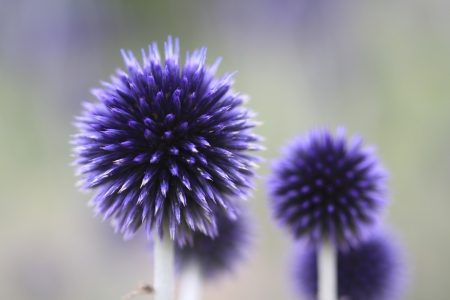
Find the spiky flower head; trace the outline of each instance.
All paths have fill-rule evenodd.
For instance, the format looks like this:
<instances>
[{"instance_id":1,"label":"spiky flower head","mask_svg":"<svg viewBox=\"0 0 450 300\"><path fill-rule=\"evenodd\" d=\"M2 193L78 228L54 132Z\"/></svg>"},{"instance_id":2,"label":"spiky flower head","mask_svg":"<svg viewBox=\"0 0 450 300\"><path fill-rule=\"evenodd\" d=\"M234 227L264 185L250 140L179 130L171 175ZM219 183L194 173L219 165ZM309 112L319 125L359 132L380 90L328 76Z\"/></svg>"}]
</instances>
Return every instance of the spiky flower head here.
<instances>
[{"instance_id":1,"label":"spiky flower head","mask_svg":"<svg viewBox=\"0 0 450 300\"><path fill-rule=\"evenodd\" d=\"M357 247L346 250L339 250L337 259L338 263L338 293L339 299L352 300L360 299L369 300L390 300L397 299L403 289L406 282L406 277L405 264L402 253L401 248L391 235L381 230L361 243ZM294 267L294 285L296 289L308 299L316 299L317 291L317 250L311 247L305 248L298 248L295 259Z\"/></svg>"},{"instance_id":2,"label":"spiky flower head","mask_svg":"<svg viewBox=\"0 0 450 300\"><path fill-rule=\"evenodd\" d=\"M175 256L177 268L181 272L191 264L197 264L200 269L202 277L207 280L216 278L220 274L234 271L236 267L245 257L246 251L251 243L251 231L250 218L247 211L240 209L238 216L233 219L222 213L216 215L218 234L216 237L210 237L198 232L194 233L193 242L184 246L176 246L175 251Z\"/></svg>"},{"instance_id":3,"label":"spiky flower head","mask_svg":"<svg viewBox=\"0 0 450 300\"><path fill-rule=\"evenodd\" d=\"M340 247L346 247L360 241L379 218L379 210L386 204L385 195L386 173L375 156L373 147L361 148L362 140L359 136L355 136L347 142L344 128L339 127L334 137L328 129L316 129L311 131L304 137L297 137L285 150L284 158L274 162L272 175L269 179L268 185L274 217L283 225L287 225L296 238L305 238L311 245L317 245L327 238Z\"/></svg>"},{"instance_id":4,"label":"spiky flower head","mask_svg":"<svg viewBox=\"0 0 450 300\"><path fill-rule=\"evenodd\" d=\"M260 139L249 130L257 124L251 120L253 113L240 105L245 101L245 96L231 92L232 75L225 74L219 79L214 79L219 60L211 67L205 65L206 47L187 54L184 66L180 67L178 38L173 45L170 36L165 46L165 60L162 64L156 43L149 46L148 55L142 49L143 65L139 64L131 52L122 52L128 73L118 70L117 75L111 77L111 83L102 82L103 88L91 91L100 100L96 103L83 103L84 110L76 125L80 132L73 139L78 174L82 174L81 188L99 188L91 203L96 206L96 214L104 214L104 219L113 218L117 230L130 237L142 224L149 235L154 229L162 235L164 226L168 225L171 238L182 244L191 238L192 231L198 230L209 236L217 235L215 210L232 216L235 212L230 199L236 197L245 198L252 184L254 157L244 150L258 150L259 146L253 143Z\"/></svg>"}]
</instances>

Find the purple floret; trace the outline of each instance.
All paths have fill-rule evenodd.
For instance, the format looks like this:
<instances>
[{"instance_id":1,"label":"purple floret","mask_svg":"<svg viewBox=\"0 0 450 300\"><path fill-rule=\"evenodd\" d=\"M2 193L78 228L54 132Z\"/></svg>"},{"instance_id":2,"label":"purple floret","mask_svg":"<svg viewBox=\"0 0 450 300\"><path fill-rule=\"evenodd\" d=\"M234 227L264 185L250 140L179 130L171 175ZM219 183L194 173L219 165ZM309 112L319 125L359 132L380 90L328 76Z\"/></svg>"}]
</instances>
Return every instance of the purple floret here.
<instances>
[{"instance_id":1,"label":"purple floret","mask_svg":"<svg viewBox=\"0 0 450 300\"><path fill-rule=\"evenodd\" d=\"M404 287L405 279L405 265L400 248L394 240L384 232L379 232L354 248L338 251L338 293L339 299L354 300L391 300L398 299ZM294 266L294 284L297 290L308 299L316 299L317 291L317 251L313 248L303 249L298 250L296 260Z\"/></svg>"},{"instance_id":2,"label":"purple floret","mask_svg":"<svg viewBox=\"0 0 450 300\"><path fill-rule=\"evenodd\" d=\"M361 148L362 138L355 136L347 143L344 129L339 127L334 137L327 129L317 129L310 132L304 137L299 137L286 147L284 157L274 162L273 171L268 182L268 186L273 214L280 224L289 228L296 238L304 239L313 245L319 245L324 239L330 239L337 247L347 247L358 243L378 220L380 209L388 203L385 198L386 186L386 173L374 155L374 149L370 147Z\"/></svg>"},{"instance_id":3,"label":"purple floret","mask_svg":"<svg viewBox=\"0 0 450 300\"><path fill-rule=\"evenodd\" d=\"M168 224L171 238L182 244L191 239L193 231L197 230L209 236L217 235L215 210L233 217L234 209L231 198L246 198L253 183L255 156L248 154L246 150L257 150L261 147L255 143L261 139L250 131L257 123L251 119L255 114L241 105L246 97L231 91L232 75L225 74L219 79L214 79L219 60L211 67L205 65L206 47L187 54L185 66L180 66L178 38L173 45L170 36L165 46L165 61L161 62L156 43L149 46L149 54L142 50L143 66L139 64L131 52L122 52L128 73L119 70L111 79L111 83L102 82L103 88L92 91L99 101L95 103L83 103L84 109L76 124L80 132L73 137L74 153L76 157L77 173L82 175L80 182L83 189L97 188L98 192L91 201L97 214L102 214L104 219L113 218L117 230L129 238L142 224L149 236L154 229L162 235L164 224Z\"/></svg>"},{"instance_id":4,"label":"purple floret","mask_svg":"<svg viewBox=\"0 0 450 300\"><path fill-rule=\"evenodd\" d=\"M199 232L194 233L193 239L192 243L184 246L176 246L175 256L177 268L181 271L191 263L196 264L199 266L203 278L207 280L216 278L220 274L234 271L237 266L245 257L246 251L251 243L251 227L248 213L240 209L239 215L235 218L231 220L226 214L217 214L216 218L218 234L216 237L212 238Z\"/></svg>"}]
</instances>

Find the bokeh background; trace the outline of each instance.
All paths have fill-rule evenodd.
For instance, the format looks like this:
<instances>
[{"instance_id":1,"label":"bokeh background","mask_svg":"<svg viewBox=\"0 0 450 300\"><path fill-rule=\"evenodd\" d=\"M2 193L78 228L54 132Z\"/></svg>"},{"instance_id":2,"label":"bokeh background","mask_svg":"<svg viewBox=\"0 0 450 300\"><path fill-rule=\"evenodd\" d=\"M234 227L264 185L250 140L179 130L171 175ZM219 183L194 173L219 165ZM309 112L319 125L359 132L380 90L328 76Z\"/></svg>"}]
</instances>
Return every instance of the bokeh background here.
<instances>
[{"instance_id":1,"label":"bokeh background","mask_svg":"<svg viewBox=\"0 0 450 300\"><path fill-rule=\"evenodd\" d=\"M410 282L404 300L447 300L450 294L450 155L450 2L443 0L401 0L379 1L344 0L197 0L193 1L111 0L0 0L0 299L118 299L132 289L139 280L151 281L152 263L147 242L141 234L126 242L99 218L95 219L87 203L91 195L79 193L76 188L70 154L69 136L76 132L71 123L80 111L82 100L95 100L89 92L118 68L124 68L119 49L124 48L136 51L155 40L161 45L169 34L180 37L182 52L207 45L209 63L219 56L224 57L219 72L238 70L233 88L251 96L248 106L259 113L258 119L264 123L256 131L266 137L264 157L268 160L259 170L258 189L250 203L258 231L255 244L248 261L235 276L229 276L205 287L205 299L300 299L294 292L289 274L290 239L285 231L277 227L271 219L264 186L270 160L278 156L280 147L293 137L312 127L345 125L350 133L361 133L368 144L377 144L378 153L391 173L390 184L392 203L385 220L397 233L407 252L405 256L410 266Z\"/></svg>"}]
</instances>

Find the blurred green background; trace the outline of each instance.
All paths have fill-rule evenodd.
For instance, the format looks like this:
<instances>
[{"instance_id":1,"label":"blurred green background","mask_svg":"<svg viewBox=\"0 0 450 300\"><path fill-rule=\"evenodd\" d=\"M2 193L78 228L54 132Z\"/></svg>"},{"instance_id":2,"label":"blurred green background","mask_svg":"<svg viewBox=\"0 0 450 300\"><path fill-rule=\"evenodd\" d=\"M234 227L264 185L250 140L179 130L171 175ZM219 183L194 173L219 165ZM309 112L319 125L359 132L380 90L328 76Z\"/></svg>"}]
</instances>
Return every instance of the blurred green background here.
<instances>
[{"instance_id":1,"label":"blurred green background","mask_svg":"<svg viewBox=\"0 0 450 300\"><path fill-rule=\"evenodd\" d=\"M224 57L219 72L238 70L234 89L250 95L249 107L259 113L258 119L264 123L256 132L266 137L264 157L268 160L258 171L261 176L255 196L250 202L258 230L255 247L249 258L236 275L206 286L205 299L300 299L293 291L289 270L290 239L285 231L277 227L271 220L263 181L269 170L270 160L278 156L280 147L295 136L312 127L345 125L350 133L361 133L368 144L377 144L378 153L391 173L390 188L393 202L384 220L397 231L405 246L410 267L410 282L405 300L447 300L450 294L450 155L450 2L443 0L401 0L379 1L341 0L210 0L180 1L108 0L0 0L0 299L118 299L132 289L139 280L151 281L152 263L146 239L141 234L126 242L99 218L94 219L92 209L86 206L90 195L77 192L70 154L69 136L76 132L71 123L81 109L81 100L94 100L89 90L108 78L116 68L124 68L119 49L124 48L137 52L155 40L161 47L169 34L180 38L182 53L204 45L208 47L208 62L213 63L218 56Z\"/></svg>"}]
</instances>

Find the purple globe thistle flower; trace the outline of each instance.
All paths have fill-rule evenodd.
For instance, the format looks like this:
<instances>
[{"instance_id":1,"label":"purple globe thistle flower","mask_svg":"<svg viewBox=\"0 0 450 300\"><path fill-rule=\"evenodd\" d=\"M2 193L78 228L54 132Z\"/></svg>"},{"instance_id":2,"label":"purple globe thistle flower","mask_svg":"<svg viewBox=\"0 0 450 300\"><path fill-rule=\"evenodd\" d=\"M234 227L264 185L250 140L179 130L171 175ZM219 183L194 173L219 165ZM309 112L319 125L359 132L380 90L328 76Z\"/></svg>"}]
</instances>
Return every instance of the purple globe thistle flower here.
<instances>
[{"instance_id":1,"label":"purple globe thistle flower","mask_svg":"<svg viewBox=\"0 0 450 300\"><path fill-rule=\"evenodd\" d=\"M83 189L99 188L91 203L96 206L96 214L104 214L104 219L113 218L116 229L129 238L142 224L149 235L154 229L162 235L164 225L168 224L171 238L182 244L190 239L193 231L198 230L209 236L215 236L217 232L214 210L233 216L234 210L230 197L245 198L252 184L253 168L256 157L243 152L247 150L259 150L259 146L253 143L260 139L249 130L257 124L251 119L255 114L240 105L245 101L245 96L231 92L232 76L225 74L219 79L213 79L220 60L211 67L205 65L206 47L187 54L185 65L180 69L178 38L173 44L170 36L165 46L165 62L161 62L156 43L150 45L148 55L142 49L143 67L139 64L131 52L122 52L128 72L117 70L117 77L111 76L111 83L102 82L104 88L91 91L100 101L96 103L83 103L84 110L76 125L80 132L73 139L78 174L84 175L80 182Z\"/></svg>"},{"instance_id":2,"label":"purple globe thistle flower","mask_svg":"<svg viewBox=\"0 0 450 300\"><path fill-rule=\"evenodd\" d=\"M177 268L181 271L187 267L191 262L199 266L201 274L204 279L212 279L225 272L232 272L240 261L244 259L246 250L251 243L251 228L248 213L240 211L240 213L237 217L232 219L222 213L216 214L216 218L218 234L216 237L207 236L199 232L194 233L192 244L181 246L176 245L175 252L175 256Z\"/></svg>"},{"instance_id":3,"label":"purple globe thistle flower","mask_svg":"<svg viewBox=\"0 0 450 300\"><path fill-rule=\"evenodd\" d=\"M360 244L356 247L345 250L338 250L338 293L339 299L352 300L390 300L397 299L404 286L405 280L405 264L402 258L402 251L395 241L387 234L383 232L378 232ZM294 266L294 286L308 299L316 299L317 291L317 250L311 247L299 249Z\"/></svg>"},{"instance_id":4,"label":"purple globe thistle flower","mask_svg":"<svg viewBox=\"0 0 450 300\"><path fill-rule=\"evenodd\" d=\"M373 154L375 148L369 147L361 149L362 139L356 135L347 144L344 128L339 127L334 137L327 129L319 129L313 130L304 137L297 138L286 148L285 157L275 162L273 166L273 173L269 179L268 186L274 215L282 225L287 225L296 238L305 237L312 245L317 245L326 239L330 239L337 247L346 247L360 241L377 221L379 211L386 203L384 196L385 192L386 173L380 165L379 161Z\"/></svg>"}]
</instances>

